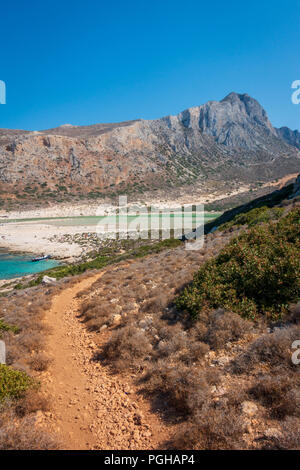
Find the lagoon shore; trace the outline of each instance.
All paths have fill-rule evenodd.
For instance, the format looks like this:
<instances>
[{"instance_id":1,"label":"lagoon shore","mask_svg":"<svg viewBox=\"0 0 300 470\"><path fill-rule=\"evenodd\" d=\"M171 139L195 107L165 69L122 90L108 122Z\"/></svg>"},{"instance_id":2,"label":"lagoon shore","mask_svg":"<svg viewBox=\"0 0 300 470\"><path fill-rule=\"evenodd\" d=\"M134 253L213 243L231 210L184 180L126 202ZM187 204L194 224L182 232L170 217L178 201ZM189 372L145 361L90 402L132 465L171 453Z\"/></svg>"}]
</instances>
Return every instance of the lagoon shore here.
<instances>
[{"instance_id":1,"label":"lagoon shore","mask_svg":"<svg viewBox=\"0 0 300 470\"><path fill-rule=\"evenodd\" d=\"M81 257L85 252L87 247L71 241L78 232L84 235L91 232L91 227L83 226L77 227L75 226L63 227L46 224L45 222L31 222L13 222L1 224L0 229L0 248L9 252L22 252L38 254L48 254L57 259L76 259ZM66 240L66 234L71 235Z\"/></svg>"},{"instance_id":2,"label":"lagoon shore","mask_svg":"<svg viewBox=\"0 0 300 470\"><path fill-rule=\"evenodd\" d=\"M63 218L85 217L98 216L106 214L114 214L116 206L99 201L89 204L85 203L79 204L61 204L51 207L31 209L32 210L14 211L8 212L4 211L0 211L0 248L8 251L32 253L37 254L48 254L57 259L64 259L71 262L81 259L85 254L94 249L99 242L96 238L96 225L86 224L78 220L78 225L74 222L69 225L63 222ZM182 200L153 200L146 202L138 201L129 205L128 208L145 205L154 207L155 206L163 210L168 208L171 209L179 207L184 204L202 204L204 200L186 199ZM47 220L47 218L56 218L57 220Z\"/></svg>"}]
</instances>

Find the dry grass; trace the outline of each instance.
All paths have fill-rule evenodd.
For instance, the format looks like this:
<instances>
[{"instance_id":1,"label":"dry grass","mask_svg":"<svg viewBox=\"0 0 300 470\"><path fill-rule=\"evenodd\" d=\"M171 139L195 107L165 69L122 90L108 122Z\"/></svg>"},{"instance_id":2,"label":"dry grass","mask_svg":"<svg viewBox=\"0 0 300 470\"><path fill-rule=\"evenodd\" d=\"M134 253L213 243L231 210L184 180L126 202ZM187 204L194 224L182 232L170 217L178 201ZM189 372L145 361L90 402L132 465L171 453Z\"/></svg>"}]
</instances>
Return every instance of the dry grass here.
<instances>
[{"instance_id":1,"label":"dry grass","mask_svg":"<svg viewBox=\"0 0 300 470\"><path fill-rule=\"evenodd\" d=\"M227 450L244 449L246 446L242 439L242 435L244 430L243 420L238 410L232 407L213 408L207 407L196 413L192 421L187 423L178 431L170 445L170 448L182 450Z\"/></svg>"},{"instance_id":2,"label":"dry grass","mask_svg":"<svg viewBox=\"0 0 300 470\"><path fill-rule=\"evenodd\" d=\"M31 422L24 421L19 421L18 426L9 423L0 428L0 450L57 450L59 447L54 437L51 436L46 432L33 426Z\"/></svg>"}]
</instances>

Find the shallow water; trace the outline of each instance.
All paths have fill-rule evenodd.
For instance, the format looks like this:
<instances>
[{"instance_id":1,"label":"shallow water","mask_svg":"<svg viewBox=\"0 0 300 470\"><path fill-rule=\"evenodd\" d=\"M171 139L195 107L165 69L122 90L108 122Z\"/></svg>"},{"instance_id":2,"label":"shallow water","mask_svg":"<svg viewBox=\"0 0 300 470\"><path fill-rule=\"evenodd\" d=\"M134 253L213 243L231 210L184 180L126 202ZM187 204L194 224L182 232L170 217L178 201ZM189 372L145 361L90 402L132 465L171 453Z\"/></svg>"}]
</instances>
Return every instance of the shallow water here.
<instances>
[{"instance_id":1,"label":"shallow water","mask_svg":"<svg viewBox=\"0 0 300 470\"><path fill-rule=\"evenodd\" d=\"M116 219L116 215L109 215L107 216L86 216L64 217L51 217L45 218L23 219L0 219L0 223L7 224L7 223L26 222L59 226L95 226L98 224L113 223ZM162 214L156 213L151 213L151 218L155 219L160 218L166 219L170 218L182 219L182 213L172 213L168 211ZM203 214L199 213L198 214L186 213L184 217L188 220L189 219L195 223L201 223ZM222 213L204 212L204 219L206 222L217 217ZM138 217L130 214L128 215L120 215L119 218L121 222L125 220L132 221ZM139 217L143 220L148 220L150 215L142 213Z\"/></svg>"},{"instance_id":2,"label":"shallow water","mask_svg":"<svg viewBox=\"0 0 300 470\"><path fill-rule=\"evenodd\" d=\"M41 272L59 265L59 262L55 260L46 260L38 262L32 262L31 260L35 255L26 255L6 253L2 252L0 255L0 279L9 279L35 273Z\"/></svg>"}]
</instances>

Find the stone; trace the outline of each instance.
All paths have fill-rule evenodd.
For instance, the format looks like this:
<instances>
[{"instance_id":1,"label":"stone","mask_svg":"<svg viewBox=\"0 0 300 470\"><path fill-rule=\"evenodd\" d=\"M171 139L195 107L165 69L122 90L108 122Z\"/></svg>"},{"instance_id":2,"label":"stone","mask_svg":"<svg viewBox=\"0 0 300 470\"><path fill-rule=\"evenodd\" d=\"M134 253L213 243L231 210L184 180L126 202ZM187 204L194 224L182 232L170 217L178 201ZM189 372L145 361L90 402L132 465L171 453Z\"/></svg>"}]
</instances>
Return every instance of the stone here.
<instances>
[{"instance_id":1,"label":"stone","mask_svg":"<svg viewBox=\"0 0 300 470\"><path fill-rule=\"evenodd\" d=\"M219 358L214 361L217 365L225 366L225 365L229 363L230 359L228 356L223 356Z\"/></svg>"},{"instance_id":2,"label":"stone","mask_svg":"<svg viewBox=\"0 0 300 470\"><path fill-rule=\"evenodd\" d=\"M264 431L264 436L271 439L274 438L279 438L281 436L281 432L278 429L274 428L268 428L268 429Z\"/></svg>"},{"instance_id":3,"label":"stone","mask_svg":"<svg viewBox=\"0 0 300 470\"><path fill-rule=\"evenodd\" d=\"M119 314L114 314L116 315L113 315L111 319L111 323L115 325L120 323L120 322L122 318L123 317Z\"/></svg>"},{"instance_id":4,"label":"stone","mask_svg":"<svg viewBox=\"0 0 300 470\"><path fill-rule=\"evenodd\" d=\"M52 284L56 282L57 282L56 278L54 278L47 276L43 276L42 283L45 284Z\"/></svg>"},{"instance_id":5,"label":"stone","mask_svg":"<svg viewBox=\"0 0 300 470\"><path fill-rule=\"evenodd\" d=\"M257 405L253 402L249 401L244 401L241 406L242 408L242 412L247 415L249 416L253 416L257 413L258 409Z\"/></svg>"}]
</instances>

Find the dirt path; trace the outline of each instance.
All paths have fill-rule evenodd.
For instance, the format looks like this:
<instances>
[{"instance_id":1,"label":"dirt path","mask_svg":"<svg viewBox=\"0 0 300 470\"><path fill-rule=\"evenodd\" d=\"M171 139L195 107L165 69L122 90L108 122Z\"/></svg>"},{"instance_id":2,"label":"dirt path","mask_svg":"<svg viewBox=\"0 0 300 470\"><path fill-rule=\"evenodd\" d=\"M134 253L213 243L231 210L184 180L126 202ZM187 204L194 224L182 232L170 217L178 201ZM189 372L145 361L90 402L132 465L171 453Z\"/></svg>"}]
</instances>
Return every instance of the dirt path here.
<instances>
[{"instance_id":1,"label":"dirt path","mask_svg":"<svg viewBox=\"0 0 300 470\"><path fill-rule=\"evenodd\" d=\"M51 412L45 414L43 418L43 425L54 431L63 444L64 449L155 449L168 438L168 430L157 416L150 411L150 405L135 393L134 387L130 381L110 374L108 370L98 362L93 361L93 357L98 348L95 342L101 340L101 336L87 332L78 315L78 309L82 300L76 298L77 293L89 287L103 275L97 274L83 280L59 293L53 300L51 309L46 313L46 322L51 328L46 352L53 361L49 369L42 377L43 387L49 394L51 398Z\"/></svg>"}]
</instances>

